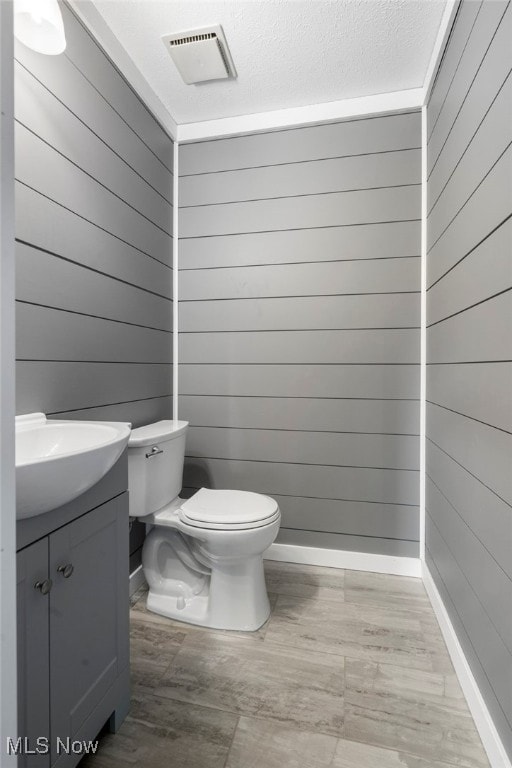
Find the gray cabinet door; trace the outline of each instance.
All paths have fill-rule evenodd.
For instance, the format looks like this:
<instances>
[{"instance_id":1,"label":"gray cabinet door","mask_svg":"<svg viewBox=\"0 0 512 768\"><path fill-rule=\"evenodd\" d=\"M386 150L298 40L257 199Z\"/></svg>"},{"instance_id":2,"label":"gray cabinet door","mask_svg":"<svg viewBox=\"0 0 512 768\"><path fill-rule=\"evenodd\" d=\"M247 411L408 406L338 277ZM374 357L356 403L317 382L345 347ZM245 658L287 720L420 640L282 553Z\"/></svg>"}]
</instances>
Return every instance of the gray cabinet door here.
<instances>
[{"instance_id":1,"label":"gray cabinet door","mask_svg":"<svg viewBox=\"0 0 512 768\"><path fill-rule=\"evenodd\" d=\"M50 636L52 764L59 758L56 739L75 735L100 703L129 661L128 602L128 532L127 495L126 493L79 518L50 535L50 576L54 582L50 604Z\"/></svg>"},{"instance_id":2,"label":"gray cabinet door","mask_svg":"<svg viewBox=\"0 0 512 768\"><path fill-rule=\"evenodd\" d=\"M32 755L29 751L38 749L37 738L49 739L50 732L49 713L49 637L48 630L50 594L44 594L34 585L44 582L48 577L48 539L44 538L17 553L17 637L18 659L18 723L19 735L22 739L22 753L18 758L19 768L47 768L50 764L50 753L44 754L45 745L42 741L39 746L43 751Z\"/></svg>"}]
</instances>

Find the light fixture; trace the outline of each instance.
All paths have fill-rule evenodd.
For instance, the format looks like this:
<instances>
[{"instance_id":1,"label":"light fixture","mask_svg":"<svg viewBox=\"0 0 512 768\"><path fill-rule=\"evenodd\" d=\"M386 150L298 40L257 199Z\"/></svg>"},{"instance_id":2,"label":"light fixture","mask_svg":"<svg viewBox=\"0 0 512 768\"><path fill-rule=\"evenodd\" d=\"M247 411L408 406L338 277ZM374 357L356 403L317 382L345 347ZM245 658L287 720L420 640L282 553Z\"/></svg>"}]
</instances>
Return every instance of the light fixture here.
<instances>
[{"instance_id":1,"label":"light fixture","mask_svg":"<svg viewBox=\"0 0 512 768\"><path fill-rule=\"evenodd\" d=\"M66 41L63 20L57 0L14 0L14 33L17 39L30 48L40 53L51 55L61 54L66 49Z\"/></svg>"}]
</instances>

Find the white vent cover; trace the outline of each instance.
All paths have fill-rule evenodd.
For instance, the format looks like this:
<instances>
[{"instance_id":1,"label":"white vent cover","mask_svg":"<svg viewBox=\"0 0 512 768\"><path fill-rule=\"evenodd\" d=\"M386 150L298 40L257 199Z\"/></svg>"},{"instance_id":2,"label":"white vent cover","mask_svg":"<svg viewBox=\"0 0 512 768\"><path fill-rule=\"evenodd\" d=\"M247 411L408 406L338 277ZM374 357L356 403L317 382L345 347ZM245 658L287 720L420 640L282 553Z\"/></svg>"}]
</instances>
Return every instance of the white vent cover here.
<instances>
[{"instance_id":1,"label":"white vent cover","mask_svg":"<svg viewBox=\"0 0 512 768\"><path fill-rule=\"evenodd\" d=\"M180 74L185 83L189 84L236 77L236 73L221 25L211 27L198 29L164 36L162 39Z\"/></svg>"}]
</instances>

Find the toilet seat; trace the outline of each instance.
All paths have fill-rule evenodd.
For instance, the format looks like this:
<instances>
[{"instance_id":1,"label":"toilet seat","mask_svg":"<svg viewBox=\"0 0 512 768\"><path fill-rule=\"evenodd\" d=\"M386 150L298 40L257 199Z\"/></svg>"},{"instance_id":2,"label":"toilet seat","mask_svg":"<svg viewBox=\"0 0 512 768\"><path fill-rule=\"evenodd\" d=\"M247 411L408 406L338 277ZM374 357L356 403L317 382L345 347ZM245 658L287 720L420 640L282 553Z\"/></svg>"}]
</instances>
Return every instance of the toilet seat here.
<instances>
[{"instance_id":1,"label":"toilet seat","mask_svg":"<svg viewBox=\"0 0 512 768\"><path fill-rule=\"evenodd\" d=\"M261 527L273 523L280 515L279 508L275 500L265 495L245 491L229 490L215 490L203 488L182 504L178 512L181 521L186 524L198 528L213 530L244 530Z\"/></svg>"},{"instance_id":2,"label":"toilet seat","mask_svg":"<svg viewBox=\"0 0 512 768\"><path fill-rule=\"evenodd\" d=\"M191 521L183 514L179 514L180 521L189 527L205 530L217 530L231 532L241 531L258 528L269 525L280 518L280 512L276 510L276 513L270 517L262 520L249 523L238 524L236 525L232 524L228 525L224 524L206 523Z\"/></svg>"}]
</instances>

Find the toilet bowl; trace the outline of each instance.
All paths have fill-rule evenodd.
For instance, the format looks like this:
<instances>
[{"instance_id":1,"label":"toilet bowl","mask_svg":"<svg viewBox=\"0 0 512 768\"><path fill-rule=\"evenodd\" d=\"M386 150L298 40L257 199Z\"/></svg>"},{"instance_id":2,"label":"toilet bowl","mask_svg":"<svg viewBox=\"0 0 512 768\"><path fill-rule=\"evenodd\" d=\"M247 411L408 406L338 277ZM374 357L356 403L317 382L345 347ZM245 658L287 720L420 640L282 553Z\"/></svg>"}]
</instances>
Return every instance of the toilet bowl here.
<instances>
[{"instance_id":1,"label":"toilet bowl","mask_svg":"<svg viewBox=\"0 0 512 768\"><path fill-rule=\"evenodd\" d=\"M268 496L245 491L200 489L188 500L179 497L182 480L187 422L167 420L132 430L128 446L129 470L130 514L153 526L145 540L142 553L142 566L149 588L147 603L148 610L185 622L218 629L255 631L268 619L270 611L263 570L263 554L276 538L280 523L280 512L277 503Z\"/></svg>"}]
</instances>

